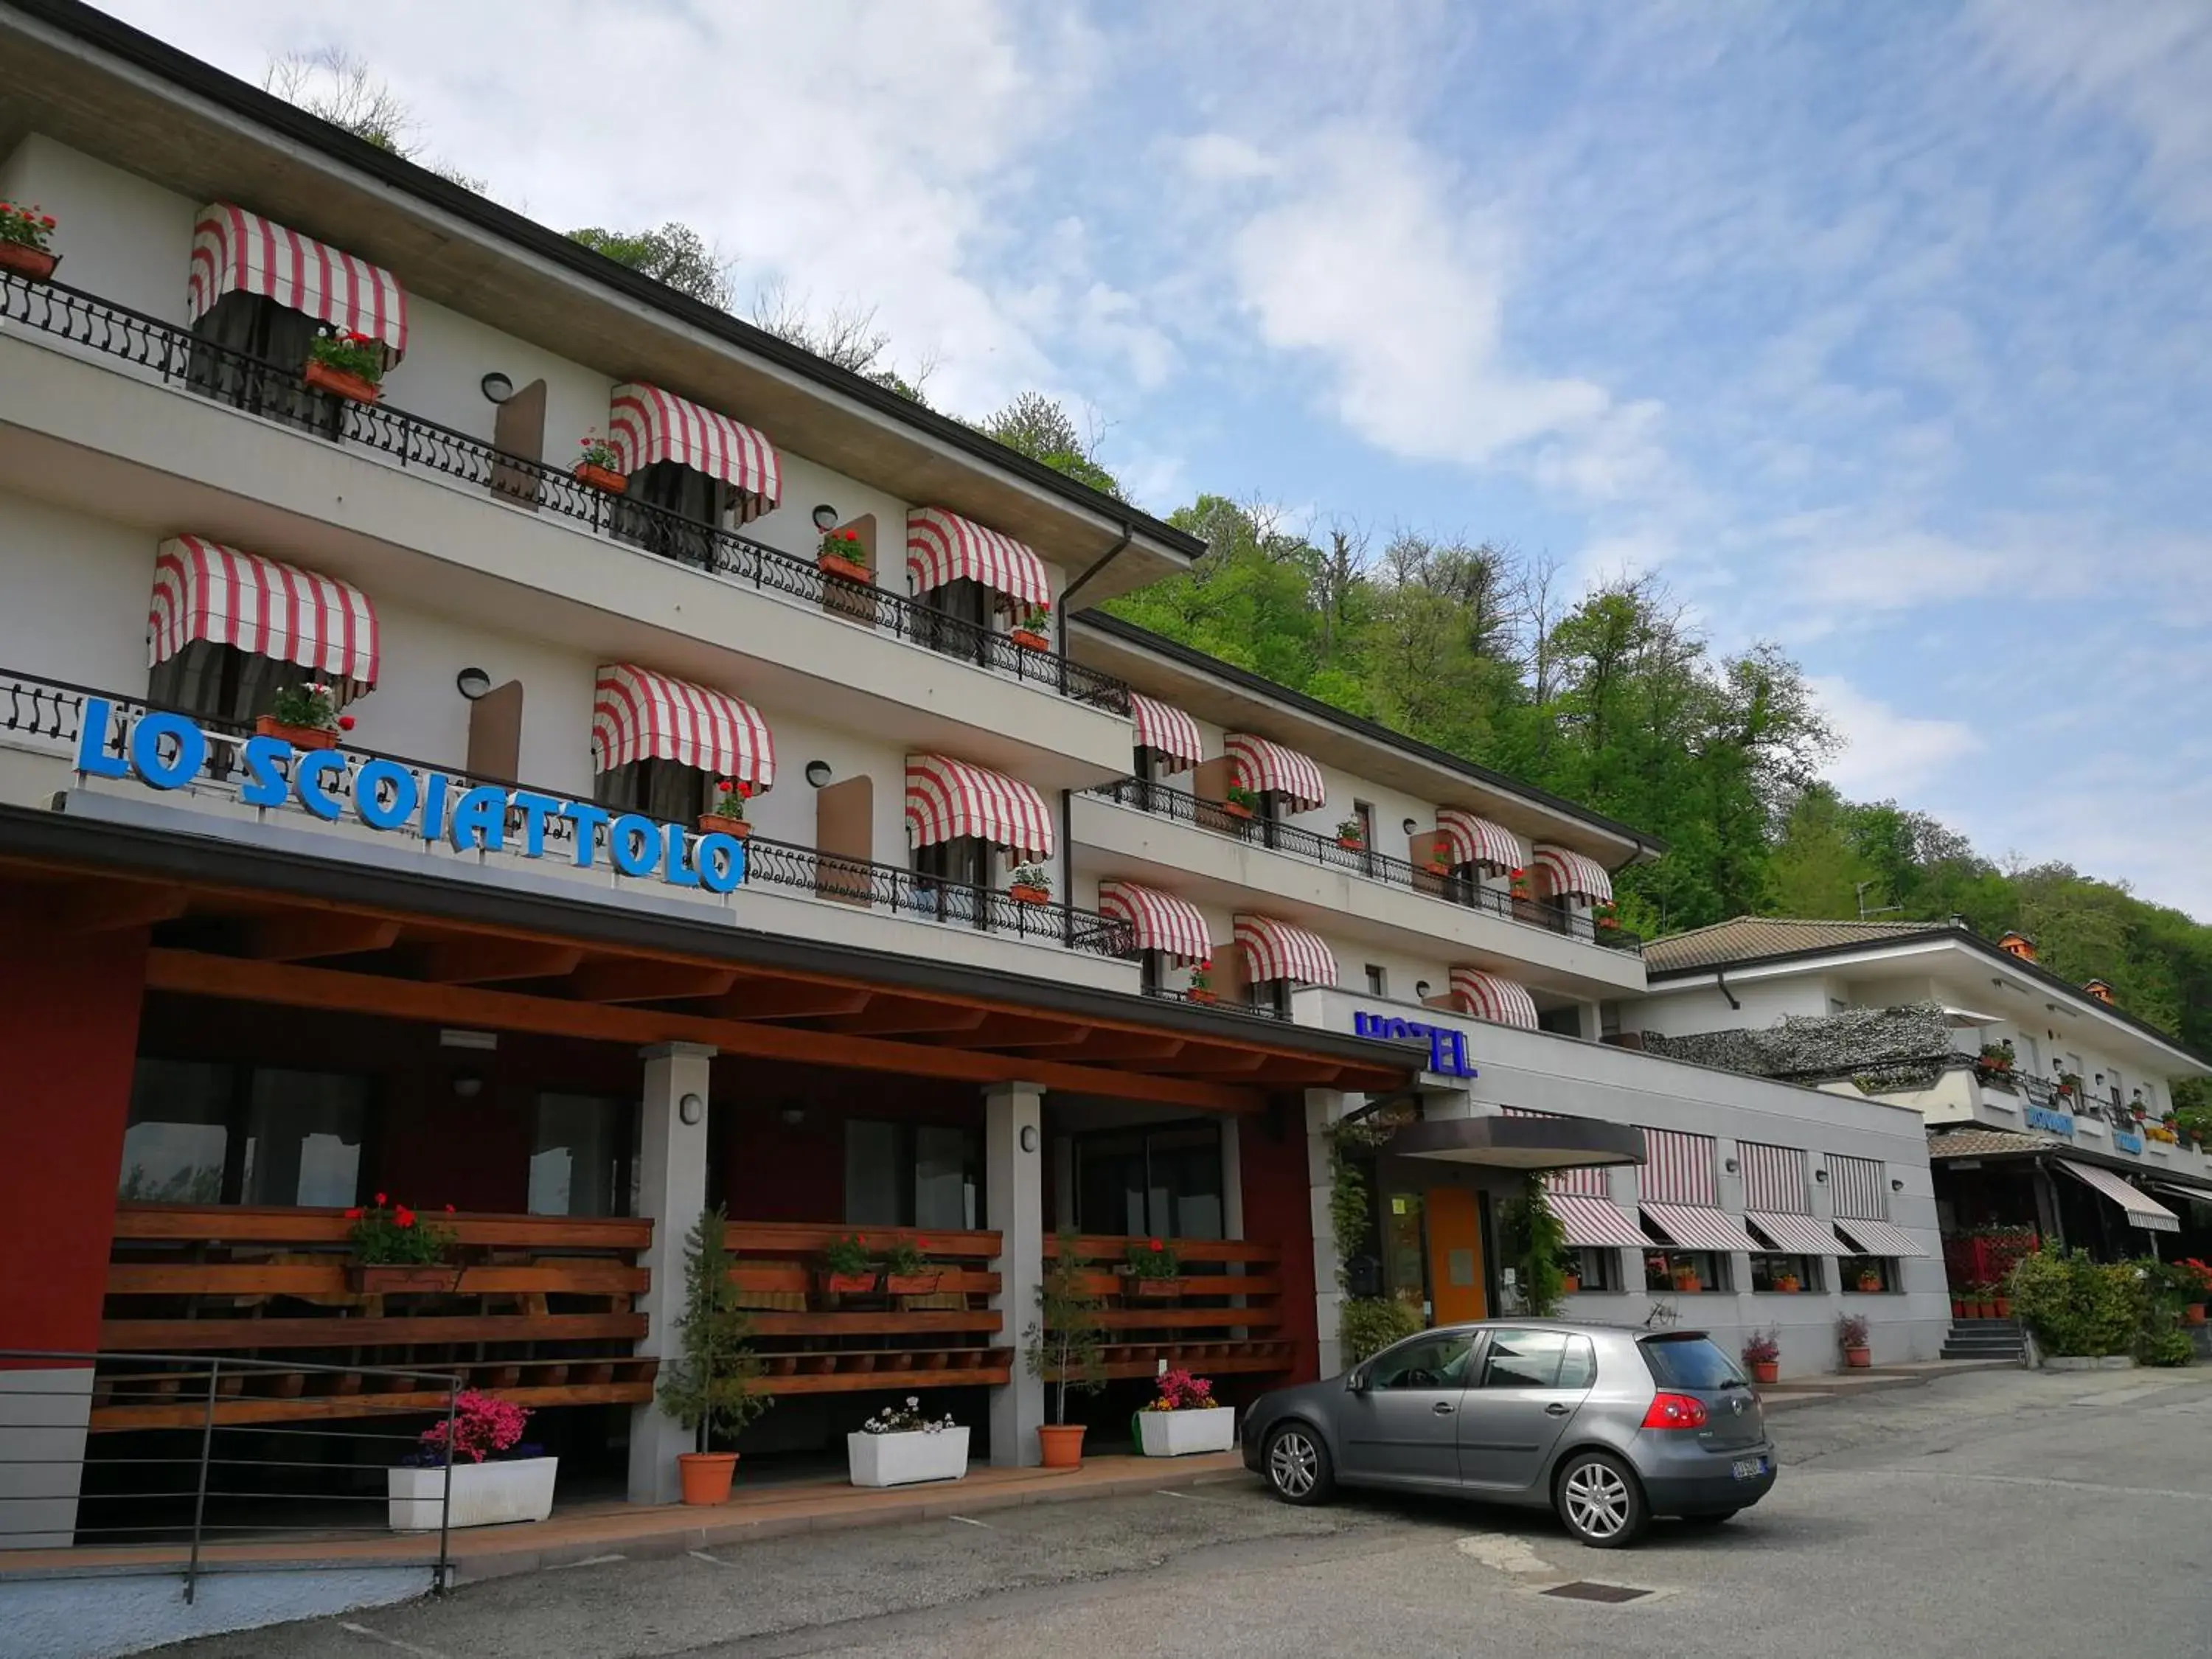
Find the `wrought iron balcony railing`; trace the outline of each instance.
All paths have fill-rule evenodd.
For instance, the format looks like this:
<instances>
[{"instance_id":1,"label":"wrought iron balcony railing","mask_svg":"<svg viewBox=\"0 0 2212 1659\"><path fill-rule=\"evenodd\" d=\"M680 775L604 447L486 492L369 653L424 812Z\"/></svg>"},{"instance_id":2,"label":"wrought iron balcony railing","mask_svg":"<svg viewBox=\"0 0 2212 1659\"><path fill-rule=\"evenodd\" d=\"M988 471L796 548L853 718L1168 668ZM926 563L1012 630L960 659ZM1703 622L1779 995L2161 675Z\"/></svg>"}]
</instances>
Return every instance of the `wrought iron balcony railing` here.
<instances>
[{"instance_id":1,"label":"wrought iron balcony railing","mask_svg":"<svg viewBox=\"0 0 2212 1659\"><path fill-rule=\"evenodd\" d=\"M945 613L918 599L824 573L814 563L725 529L629 497L608 495L553 465L517 455L386 404L362 404L306 386L300 365L272 363L201 339L191 331L61 284L0 273L0 324L22 325L243 410L321 438L369 450L406 469L418 469L475 486L519 507L555 514L599 534L800 604L1118 715L1130 712L1127 684L1049 650L1030 650L995 629Z\"/></svg>"},{"instance_id":2,"label":"wrought iron balcony railing","mask_svg":"<svg viewBox=\"0 0 2212 1659\"><path fill-rule=\"evenodd\" d=\"M1642 938L1620 927L1601 926L1589 916L1489 888L1456 872L1433 870L1364 848L1348 847L1333 837L1258 815L1243 816L1227 805L1133 776L1093 787L1089 793L1126 806L1172 818L1267 849L1413 891L1437 900L1606 947L1641 955Z\"/></svg>"}]
</instances>

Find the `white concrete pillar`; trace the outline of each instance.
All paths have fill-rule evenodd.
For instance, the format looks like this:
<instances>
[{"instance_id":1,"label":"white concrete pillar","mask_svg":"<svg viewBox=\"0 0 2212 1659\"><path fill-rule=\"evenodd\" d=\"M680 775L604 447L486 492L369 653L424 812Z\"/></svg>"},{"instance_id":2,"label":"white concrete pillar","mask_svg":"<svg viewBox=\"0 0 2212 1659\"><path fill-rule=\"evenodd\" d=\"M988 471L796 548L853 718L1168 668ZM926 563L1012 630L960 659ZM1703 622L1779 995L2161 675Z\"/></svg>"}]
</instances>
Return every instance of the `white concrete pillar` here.
<instances>
[{"instance_id":1,"label":"white concrete pillar","mask_svg":"<svg viewBox=\"0 0 2212 1659\"><path fill-rule=\"evenodd\" d=\"M1313 1242L1319 1372L1325 1378L1343 1370L1340 1324L1343 1293L1339 1278L1340 1258L1330 1210L1333 1169L1327 1129L1365 1097L1347 1097L1342 1091L1310 1089L1304 1091L1305 1124L1309 1152L1310 1197Z\"/></svg>"},{"instance_id":2,"label":"white concrete pillar","mask_svg":"<svg viewBox=\"0 0 2212 1659\"><path fill-rule=\"evenodd\" d=\"M1046 1420L1045 1384L1029 1372L1024 1352L1027 1333L1037 1319L1043 1260L1041 1086L1014 1081L986 1086L985 1150L988 1219L1001 1237L1001 1254L991 1263L1001 1283L992 1305L1002 1314L997 1346L1013 1350L1012 1379L993 1391L991 1411L991 1461L995 1467L1025 1467L1039 1463L1042 1451L1036 1431Z\"/></svg>"},{"instance_id":3,"label":"white concrete pillar","mask_svg":"<svg viewBox=\"0 0 2212 1659\"><path fill-rule=\"evenodd\" d=\"M75 1541L82 1462L86 1452L94 1370L88 1364L0 1371L0 1549L69 1548Z\"/></svg>"},{"instance_id":4,"label":"white concrete pillar","mask_svg":"<svg viewBox=\"0 0 2212 1659\"><path fill-rule=\"evenodd\" d=\"M1578 1005L1580 1035L1584 1040L1594 1042L1601 1042L1603 1035L1602 1006L1595 1002L1583 1002Z\"/></svg>"},{"instance_id":5,"label":"white concrete pillar","mask_svg":"<svg viewBox=\"0 0 2212 1659\"><path fill-rule=\"evenodd\" d=\"M1246 1236L1241 1169L1241 1124L1235 1116L1224 1116L1220 1122L1220 1152L1222 1169L1223 1218L1223 1237L1239 1241Z\"/></svg>"},{"instance_id":6,"label":"white concrete pillar","mask_svg":"<svg viewBox=\"0 0 2212 1659\"><path fill-rule=\"evenodd\" d=\"M690 1042L670 1042L641 1048L645 1068L641 1096L638 1185L641 1215L654 1221L653 1241L642 1263L650 1270L650 1286L636 1304L647 1319L647 1333L637 1347L640 1353L663 1357L675 1351L673 1321L684 1304L685 1238L706 1206L710 1062L715 1048ZM681 1496L678 1455L695 1449L694 1437L653 1402L634 1407L630 1429L629 1499L643 1504L672 1504Z\"/></svg>"}]
</instances>

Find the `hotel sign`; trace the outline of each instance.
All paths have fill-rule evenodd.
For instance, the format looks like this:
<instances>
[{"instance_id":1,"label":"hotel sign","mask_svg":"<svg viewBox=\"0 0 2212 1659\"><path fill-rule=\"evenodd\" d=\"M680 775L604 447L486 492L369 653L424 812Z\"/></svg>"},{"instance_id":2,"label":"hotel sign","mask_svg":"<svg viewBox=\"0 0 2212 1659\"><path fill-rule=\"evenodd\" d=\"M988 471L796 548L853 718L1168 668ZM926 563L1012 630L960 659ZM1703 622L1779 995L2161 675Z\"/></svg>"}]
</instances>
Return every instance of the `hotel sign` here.
<instances>
[{"instance_id":1,"label":"hotel sign","mask_svg":"<svg viewBox=\"0 0 2212 1659\"><path fill-rule=\"evenodd\" d=\"M2112 1132L2112 1139L2116 1149L2133 1154L2142 1154L2144 1149L2144 1143L2142 1136L2123 1130L2115 1125Z\"/></svg>"},{"instance_id":2,"label":"hotel sign","mask_svg":"<svg viewBox=\"0 0 2212 1659\"><path fill-rule=\"evenodd\" d=\"M2075 1118L2071 1114L2030 1103L2025 1109L2025 1122L2027 1127L2042 1130L2073 1139L2076 1133Z\"/></svg>"},{"instance_id":3,"label":"hotel sign","mask_svg":"<svg viewBox=\"0 0 2212 1659\"><path fill-rule=\"evenodd\" d=\"M241 779L236 798L249 807L281 808L295 804L317 820L335 823L349 816L370 830L447 842L457 852L500 852L532 860L548 856L547 836L574 831L567 854L577 868L594 868L603 847L606 863L622 875L719 893L730 892L745 881L746 848L743 840L719 832L696 836L683 826L536 791L485 785L380 757L357 759L335 750L298 750L282 737L213 738L187 716L156 711L143 714L131 724L122 755L107 753L104 741L115 710L108 699L88 696L83 705L76 770L82 776L137 781L158 791L187 787L204 775L213 741L238 747Z\"/></svg>"},{"instance_id":4,"label":"hotel sign","mask_svg":"<svg viewBox=\"0 0 2212 1659\"><path fill-rule=\"evenodd\" d=\"M1468 1060L1464 1032L1455 1028L1403 1018L1392 1014L1363 1011L1354 1012L1354 1034L1376 1040L1397 1042L1426 1039L1431 1048L1429 1073L1468 1079L1479 1074Z\"/></svg>"}]
</instances>

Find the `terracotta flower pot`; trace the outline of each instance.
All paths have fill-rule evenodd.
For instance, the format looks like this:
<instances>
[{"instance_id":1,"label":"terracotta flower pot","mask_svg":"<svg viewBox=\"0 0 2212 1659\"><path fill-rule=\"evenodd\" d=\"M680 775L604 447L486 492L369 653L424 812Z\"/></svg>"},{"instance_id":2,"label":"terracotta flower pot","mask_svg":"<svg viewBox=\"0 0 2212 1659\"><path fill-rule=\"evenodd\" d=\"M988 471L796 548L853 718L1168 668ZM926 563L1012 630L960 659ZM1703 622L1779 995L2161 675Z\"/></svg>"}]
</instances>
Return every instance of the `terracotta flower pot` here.
<instances>
[{"instance_id":1,"label":"terracotta flower pot","mask_svg":"<svg viewBox=\"0 0 2212 1659\"><path fill-rule=\"evenodd\" d=\"M1952 1301L1953 1314L1954 1320L1963 1320L1970 1316L1969 1305L1963 1298L1954 1297Z\"/></svg>"},{"instance_id":2,"label":"terracotta flower pot","mask_svg":"<svg viewBox=\"0 0 2212 1659\"><path fill-rule=\"evenodd\" d=\"M884 1278L884 1289L890 1294L908 1296L924 1296L934 1294L943 1277L942 1272L928 1272L915 1274L889 1274Z\"/></svg>"},{"instance_id":3,"label":"terracotta flower pot","mask_svg":"<svg viewBox=\"0 0 2212 1659\"><path fill-rule=\"evenodd\" d=\"M1852 1369L1869 1369L1871 1364L1870 1346L1856 1346L1844 1349L1844 1357L1847 1367Z\"/></svg>"},{"instance_id":4,"label":"terracotta flower pot","mask_svg":"<svg viewBox=\"0 0 2212 1659\"><path fill-rule=\"evenodd\" d=\"M1857 1280L1856 1288L1861 1293L1870 1293L1878 1292L1882 1289L1880 1279L1863 1275Z\"/></svg>"},{"instance_id":5,"label":"terracotta flower pot","mask_svg":"<svg viewBox=\"0 0 2212 1659\"><path fill-rule=\"evenodd\" d=\"M1218 804L1218 810L1224 815L1230 817L1241 820L1250 820L1254 815L1252 808L1238 803L1224 801Z\"/></svg>"},{"instance_id":6,"label":"terracotta flower pot","mask_svg":"<svg viewBox=\"0 0 2212 1659\"><path fill-rule=\"evenodd\" d=\"M1677 1272L1672 1278L1673 1289L1680 1292L1697 1292L1702 1285L1699 1275L1694 1272Z\"/></svg>"},{"instance_id":7,"label":"terracotta flower pot","mask_svg":"<svg viewBox=\"0 0 2212 1659\"><path fill-rule=\"evenodd\" d=\"M1582 1288L1581 1278L1576 1274L1570 1273L1564 1275L1562 1287L1564 1293L1571 1294L1579 1292Z\"/></svg>"},{"instance_id":8,"label":"terracotta flower pot","mask_svg":"<svg viewBox=\"0 0 2212 1659\"><path fill-rule=\"evenodd\" d=\"M1041 1425L1037 1431L1043 1467L1073 1468L1081 1465L1085 1426L1080 1425Z\"/></svg>"},{"instance_id":9,"label":"terracotta flower pot","mask_svg":"<svg viewBox=\"0 0 2212 1659\"><path fill-rule=\"evenodd\" d=\"M739 840L746 839L751 832L751 824L746 820L719 813L702 814L697 820L697 829L702 835L720 833Z\"/></svg>"},{"instance_id":10,"label":"terracotta flower pot","mask_svg":"<svg viewBox=\"0 0 2212 1659\"><path fill-rule=\"evenodd\" d=\"M588 487L611 495L620 495L626 493L628 474L588 462L578 462L573 470L573 475L578 482Z\"/></svg>"},{"instance_id":11,"label":"terracotta flower pot","mask_svg":"<svg viewBox=\"0 0 2212 1659\"><path fill-rule=\"evenodd\" d=\"M1341 850L1357 853L1365 851L1364 841L1355 837L1338 836L1335 842Z\"/></svg>"},{"instance_id":12,"label":"terracotta flower pot","mask_svg":"<svg viewBox=\"0 0 2212 1659\"><path fill-rule=\"evenodd\" d=\"M1051 896L1049 890L1019 884L1009 886L1009 896L1018 902L1036 905L1048 904Z\"/></svg>"},{"instance_id":13,"label":"terracotta flower pot","mask_svg":"<svg viewBox=\"0 0 2212 1659\"><path fill-rule=\"evenodd\" d=\"M4 270L35 281L50 280L61 255L15 242L0 242L0 270Z\"/></svg>"},{"instance_id":14,"label":"terracotta flower pot","mask_svg":"<svg viewBox=\"0 0 2212 1659\"><path fill-rule=\"evenodd\" d=\"M308 385L343 398L367 404L374 404L380 399L380 385L311 358L303 369L303 378Z\"/></svg>"},{"instance_id":15,"label":"terracotta flower pot","mask_svg":"<svg viewBox=\"0 0 2212 1659\"><path fill-rule=\"evenodd\" d=\"M817 559L817 568L823 573L854 583L868 586L873 586L873 574L867 567L835 555L819 554Z\"/></svg>"},{"instance_id":16,"label":"terracotta flower pot","mask_svg":"<svg viewBox=\"0 0 2212 1659\"><path fill-rule=\"evenodd\" d=\"M2201 1326L2207 1323L2208 1316L2206 1304L2201 1302L2186 1305L2185 1316L2186 1323L2192 1326Z\"/></svg>"},{"instance_id":17,"label":"terracotta flower pot","mask_svg":"<svg viewBox=\"0 0 2212 1659\"><path fill-rule=\"evenodd\" d=\"M738 1455L733 1452L680 1453L678 1458L684 1504L706 1506L724 1504L728 1500Z\"/></svg>"},{"instance_id":18,"label":"terracotta flower pot","mask_svg":"<svg viewBox=\"0 0 2212 1659\"><path fill-rule=\"evenodd\" d=\"M326 750L337 747L341 733L327 728L289 726L279 721L270 715L257 717L255 727L257 736L281 738L298 750Z\"/></svg>"},{"instance_id":19,"label":"terracotta flower pot","mask_svg":"<svg viewBox=\"0 0 2212 1659\"><path fill-rule=\"evenodd\" d=\"M1753 1361L1751 1366L1754 1382L1762 1385L1771 1385L1778 1382L1778 1361L1775 1360Z\"/></svg>"},{"instance_id":20,"label":"terracotta flower pot","mask_svg":"<svg viewBox=\"0 0 2212 1659\"><path fill-rule=\"evenodd\" d=\"M1025 629L1010 629L1009 636L1017 646L1033 651L1042 652L1049 649L1050 642L1047 636Z\"/></svg>"},{"instance_id":21,"label":"terracotta flower pot","mask_svg":"<svg viewBox=\"0 0 2212 1659\"><path fill-rule=\"evenodd\" d=\"M1138 1300L1169 1300L1177 1298L1182 1292L1184 1281L1179 1277L1147 1277L1125 1275L1125 1295Z\"/></svg>"},{"instance_id":22,"label":"terracotta flower pot","mask_svg":"<svg viewBox=\"0 0 2212 1659\"><path fill-rule=\"evenodd\" d=\"M1212 989L1193 987L1187 993L1188 1000L1194 1003L1212 1004L1218 1000L1218 994Z\"/></svg>"},{"instance_id":23,"label":"terracotta flower pot","mask_svg":"<svg viewBox=\"0 0 2212 1659\"><path fill-rule=\"evenodd\" d=\"M872 1295L878 1290L878 1276L873 1273L823 1273L821 1281L823 1291L832 1295Z\"/></svg>"},{"instance_id":24,"label":"terracotta flower pot","mask_svg":"<svg viewBox=\"0 0 2212 1659\"><path fill-rule=\"evenodd\" d=\"M2011 1316L2011 1303L2008 1297L2000 1297L1994 1298L1991 1305L1993 1316L1998 1319L2009 1319Z\"/></svg>"},{"instance_id":25,"label":"terracotta flower pot","mask_svg":"<svg viewBox=\"0 0 2212 1659\"><path fill-rule=\"evenodd\" d=\"M462 1274L459 1267L439 1263L407 1263L378 1264L352 1263L346 1268L349 1285L357 1294L386 1294L399 1292L450 1292L455 1289Z\"/></svg>"}]
</instances>

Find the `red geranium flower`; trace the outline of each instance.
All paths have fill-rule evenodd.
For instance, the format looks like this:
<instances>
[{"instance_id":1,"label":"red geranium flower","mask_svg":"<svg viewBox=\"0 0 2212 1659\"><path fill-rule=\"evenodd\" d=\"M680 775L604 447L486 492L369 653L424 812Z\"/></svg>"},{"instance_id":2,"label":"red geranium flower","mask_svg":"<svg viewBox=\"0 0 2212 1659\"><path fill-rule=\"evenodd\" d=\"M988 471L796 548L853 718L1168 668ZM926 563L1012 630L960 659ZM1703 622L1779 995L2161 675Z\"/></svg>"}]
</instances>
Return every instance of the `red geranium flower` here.
<instances>
[{"instance_id":1,"label":"red geranium flower","mask_svg":"<svg viewBox=\"0 0 2212 1659\"><path fill-rule=\"evenodd\" d=\"M360 1206L355 1206L347 1209L344 1212L345 1218L351 1220L357 1220L362 1218L363 1212Z\"/></svg>"},{"instance_id":2,"label":"red geranium flower","mask_svg":"<svg viewBox=\"0 0 2212 1659\"><path fill-rule=\"evenodd\" d=\"M1157 1238L1153 1238L1149 1241L1148 1248L1151 1251L1156 1253L1163 1252L1164 1248L1162 1241Z\"/></svg>"},{"instance_id":3,"label":"red geranium flower","mask_svg":"<svg viewBox=\"0 0 2212 1659\"><path fill-rule=\"evenodd\" d=\"M340 715L337 722L339 731L349 732L352 730L356 723L355 717L349 715Z\"/></svg>"},{"instance_id":4,"label":"red geranium flower","mask_svg":"<svg viewBox=\"0 0 2212 1659\"><path fill-rule=\"evenodd\" d=\"M396 1212L395 1218L398 1225L403 1228L412 1227L416 1218L414 1212L402 1205Z\"/></svg>"},{"instance_id":5,"label":"red geranium flower","mask_svg":"<svg viewBox=\"0 0 2212 1659\"><path fill-rule=\"evenodd\" d=\"M444 1206L445 1212L451 1214L455 1212L455 1207L453 1204L449 1203Z\"/></svg>"},{"instance_id":6,"label":"red geranium flower","mask_svg":"<svg viewBox=\"0 0 2212 1659\"><path fill-rule=\"evenodd\" d=\"M375 1197L375 1203L380 1206L387 1202L386 1194L380 1191Z\"/></svg>"}]
</instances>

